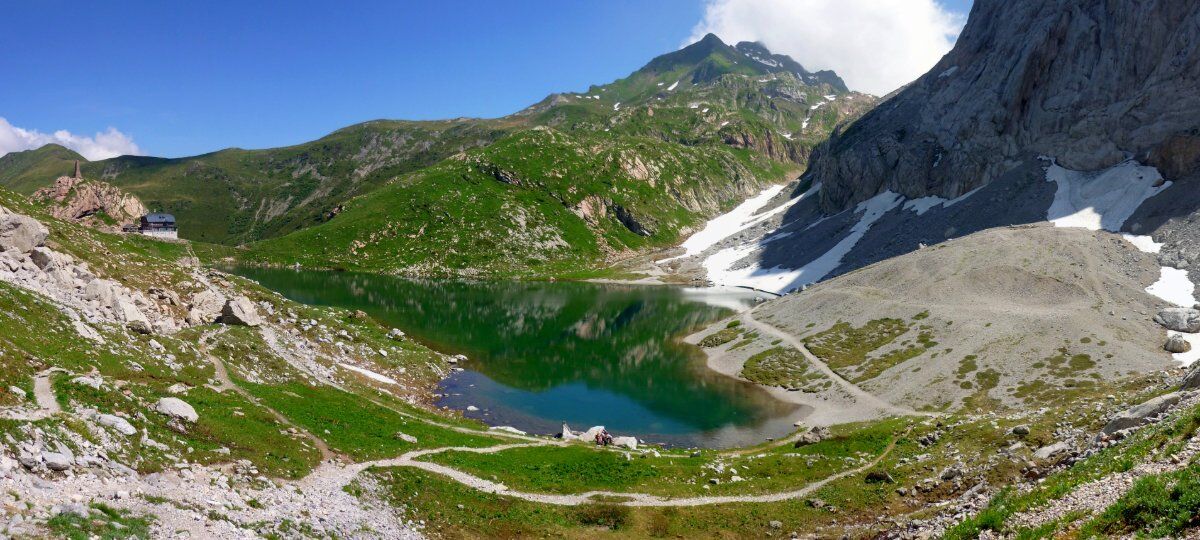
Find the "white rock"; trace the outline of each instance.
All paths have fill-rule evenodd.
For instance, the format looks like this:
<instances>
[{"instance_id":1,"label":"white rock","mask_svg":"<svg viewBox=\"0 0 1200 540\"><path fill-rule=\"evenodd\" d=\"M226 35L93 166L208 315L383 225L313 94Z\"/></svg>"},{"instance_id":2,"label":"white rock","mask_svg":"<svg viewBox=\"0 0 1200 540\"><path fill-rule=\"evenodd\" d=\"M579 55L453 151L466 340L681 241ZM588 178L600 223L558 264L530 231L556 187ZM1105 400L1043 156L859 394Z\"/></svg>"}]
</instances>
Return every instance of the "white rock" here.
<instances>
[{"instance_id":1,"label":"white rock","mask_svg":"<svg viewBox=\"0 0 1200 540\"><path fill-rule=\"evenodd\" d=\"M122 434L128 436L136 434L137 430L125 419L111 414L101 414L96 417L97 423L104 426L110 427Z\"/></svg>"},{"instance_id":2,"label":"white rock","mask_svg":"<svg viewBox=\"0 0 1200 540\"><path fill-rule=\"evenodd\" d=\"M636 438L631 436L623 436L619 437L613 437L613 445L630 449L631 450L636 450L637 448L638 442Z\"/></svg>"},{"instance_id":3,"label":"white rock","mask_svg":"<svg viewBox=\"0 0 1200 540\"><path fill-rule=\"evenodd\" d=\"M156 405L156 410L165 415L195 423L198 419L198 415L194 408L185 402L177 398L169 397L164 397L159 400Z\"/></svg>"},{"instance_id":4,"label":"white rock","mask_svg":"<svg viewBox=\"0 0 1200 540\"><path fill-rule=\"evenodd\" d=\"M74 462L71 456L64 453L56 452L43 452L42 457L46 465L50 470L57 471L65 471L70 469Z\"/></svg>"},{"instance_id":5,"label":"white rock","mask_svg":"<svg viewBox=\"0 0 1200 540\"><path fill-rule=\"evenodd\" d=\"M7 250L11 248L23 253L28 253L36 247L41 246L49 235L48 229L40 222L28 216L12 213L6 209L0 207L0 251Z\"/></svg>"},{"instance_id":6,"label":"white rock","mask_svg":"<svg viewBox=\"0 0 1200 540\"><path fill-rule=\"evenodd\" d=\"M15 386L10 386L8 389L9 392L17 396L23 400L27 398L27 394L25 390Z\"/></svg>"},{"instance_id":7,"label":"white rock","mask_svg":"<svg viewBox=\"0 0 1200 540\"><path fill-rule=\"evenodd\" d=\"M80 376L72 379L72 383L90 387L99 390L103 385L103 381L101 377L97 376Z\"/></svg>"},{"instance_id":8,"label":"white rock","mask_svg":"<svg viewBox=\"0 0 1200 540\"><path fill-rule=\"evenodd\" d=\"M209 324L217 320L221 313L227 301L226 297L217 291L209 289L196 294L192 299L190 308L187 317L187 322L194 325L201 324Z\"/></svg>"},{"instance_id":9,"label":"white rock","mask_svg":"<svg viewBox=\"0 0 1200 540\"><path fill-rule=\"evenodd\" d=\"M581 440L588 441L595 441L596 435L606 430L604 426L593 426L582 434L580 437Z\"/></svg>"}]
</instances>

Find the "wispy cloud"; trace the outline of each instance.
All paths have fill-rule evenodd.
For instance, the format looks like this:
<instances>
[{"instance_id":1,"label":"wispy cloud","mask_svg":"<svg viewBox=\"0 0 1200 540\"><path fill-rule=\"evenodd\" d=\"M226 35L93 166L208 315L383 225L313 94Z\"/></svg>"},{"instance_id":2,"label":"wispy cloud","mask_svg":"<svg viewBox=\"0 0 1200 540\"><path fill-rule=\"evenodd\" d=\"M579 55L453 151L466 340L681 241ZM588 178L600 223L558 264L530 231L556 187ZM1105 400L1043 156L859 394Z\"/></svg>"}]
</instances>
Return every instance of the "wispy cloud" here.
<instances>
[{"instance_id":1,"label":"wispy cloud","mask_svg":"<svg viewBox=\"0 0 1200 540\"><path fill-rule=\"evenodd\" d=\"M946 9L934 0L708 0L703 20L694 27L692 42L709 33L715 33L727 42L760 41L774 52L789 55L810 70L832 69L838 72L852 89L879 95L886 94L913 80L931 68L953 45L965 22L965 16Z\"/></svg>"},{"instance_id":2,"label":"wispy cloud","mask_svg":"<svg viewBox=\"0 0 1200 540\"><path fill-rule=\"evenodd\" d=\"M47 144L59 144L77 152L89 160L105 159L122 155L143 155L142 151L131 137L112 127L91 137L74 134L65 130L58 130L51 134L25 129L11 125L5 118L0 117L0 156L13 152L39 148Z\"/></svg>"}]
</instances>

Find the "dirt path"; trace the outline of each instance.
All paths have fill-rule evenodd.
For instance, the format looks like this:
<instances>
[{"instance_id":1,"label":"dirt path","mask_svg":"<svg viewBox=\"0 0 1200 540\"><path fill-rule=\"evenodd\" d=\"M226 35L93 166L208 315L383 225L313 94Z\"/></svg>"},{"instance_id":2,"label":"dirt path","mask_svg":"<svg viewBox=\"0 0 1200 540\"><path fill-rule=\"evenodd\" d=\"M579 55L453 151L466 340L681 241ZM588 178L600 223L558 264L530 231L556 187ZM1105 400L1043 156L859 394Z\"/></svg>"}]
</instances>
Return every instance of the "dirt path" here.
<instances>
[{"instance_id":1,"label":"dirt path","mask_svg":"<svg viewBox=\"0 0 1200 540\"><path fill-rule=\"evenodd\" d=\"M812 366L838 385L842 390L853 397L861 405L878 409L886 414L902 416L927 416L931 414L917 411L910 408L899 406L889 403L866 391L842 377L808 350L801 340L771 325L758 320L753 317L753 309L741 314L743 319L757 330L775 337L781 339L802 353Z\"/></svg>"},{"instance_id":2,"label":"dirt path","mask_svg":"<svg viewBox=\"0 0 1200 540\"><path fill-rule=\"evenodd\" d=\"M40 410L44 412L48 416L61 412L62 410L57 400L53 390L51 378L53 374L65 371L56 368L52 368L39 373L34 378L34 392L35 400Z\"/></svg>"},{"instance_id":3,"label":"dirt path","mask_svg":"<svg viewBox=\"0 0 1200 540\"><path fill-rule=\"evenodd\" d=\"M657 495L627 492L593 491L577 494L557 494L535 493L512 490L502 483L487 480L447 466L418 460L422 457L449 451L481 453L494 453L515 448L541 446L549 443L509 444L483 448L453 447L411 451L397 458L358 464L343 470L349 476L344 478L346 483L360 472L372 467L409 467L419 469L446 477L458 483L477 490L544 504L567 506L595 503L597 497L620 500L612 504L645 507L683 507L738 503L757 503L776 502L804 497L834 481L863 472L875 466L890 454L899 439L907 435L907 431L899 437L893 439L881 454L867 464L835 474L795 490L757 495L700 496L675 498Z\"/></svg>"},{"instance_id":4,"label":"dirt path","mask_svg":"<svg viewBox=\"0 0 1200 540\"><path fill-rule=\"evenodd\" d=\"M33 409L23 406L0 409L0 418L23 421L38 421L63 411L54 394L51 377L57 373L70 373L60 368L50 368L34 375L33 382L34 398L37 408Z\"/></svg>"},{"instance_id":5,"label":"dirt path","mask_svg":"<svg viewBox=\"0 0 1200 540\"><path fill-rule=\"evenodd\" d=\"M219 384L217 391L232 390L252 403L264 408L269 413L280 423L296 430L310 440L320 453L322 462L327 462L340 456L331 450L324 440L318 437L303 427L296 424L279 412L263 403L257 397L235 384L229 376L224 362L208 351L208 340L219 332L205 333L198 342L198 349L209 361L213 365L216 378Z\"/></svg>"}]
</instances>

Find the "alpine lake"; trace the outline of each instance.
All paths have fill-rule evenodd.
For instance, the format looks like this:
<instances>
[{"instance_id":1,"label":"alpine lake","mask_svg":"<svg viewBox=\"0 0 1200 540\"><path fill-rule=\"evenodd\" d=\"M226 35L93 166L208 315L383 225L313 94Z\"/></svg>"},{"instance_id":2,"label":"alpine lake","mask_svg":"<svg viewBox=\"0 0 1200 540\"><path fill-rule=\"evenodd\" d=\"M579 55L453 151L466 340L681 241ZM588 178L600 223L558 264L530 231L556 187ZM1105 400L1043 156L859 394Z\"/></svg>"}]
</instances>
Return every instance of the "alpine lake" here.
<instances>
[{"instance_id":1,"label":"alpine lake","mask_svg":"<svg viewBox=\"0 0 1200 540\"><path fill-rule=\"evenodd\" d=\"M564 422L577 432L599 424L615 435L632 435L647 442L677 447L723 448L752 445L790 433L800 406L779 401L759 386L710 371L700 348L682 341L683 336L755 304L758 293L749 290L575 282L420 280L361 273L237 267L234 271L301 303L361 310L437 351L468 357L453 374L441 382L439 405L463 411L464 415L494 426L511 426L535 434L558 434Z\"/></svg>"}]
</instances>

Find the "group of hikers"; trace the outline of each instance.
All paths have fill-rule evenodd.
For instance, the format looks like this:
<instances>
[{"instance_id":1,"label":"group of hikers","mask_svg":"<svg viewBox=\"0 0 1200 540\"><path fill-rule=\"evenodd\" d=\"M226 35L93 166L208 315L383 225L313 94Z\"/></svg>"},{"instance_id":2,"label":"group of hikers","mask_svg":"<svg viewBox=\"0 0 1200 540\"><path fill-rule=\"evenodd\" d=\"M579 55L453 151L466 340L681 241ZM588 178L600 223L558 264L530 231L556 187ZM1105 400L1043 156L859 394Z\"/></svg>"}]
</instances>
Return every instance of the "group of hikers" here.
<instances>
[{"instance_id":1,"label":"group of hikers","mask_svg":"<svg viewBox=\"0 0 1200 540\"><path fill-rule=\"evenodd\" d=\"M603 429L596 433L595 438L595 444L599 446L608 446L613 444L613 437L607 430Z\"/></svg>"}]
</instances>

